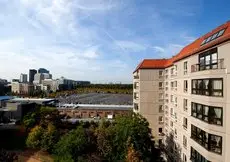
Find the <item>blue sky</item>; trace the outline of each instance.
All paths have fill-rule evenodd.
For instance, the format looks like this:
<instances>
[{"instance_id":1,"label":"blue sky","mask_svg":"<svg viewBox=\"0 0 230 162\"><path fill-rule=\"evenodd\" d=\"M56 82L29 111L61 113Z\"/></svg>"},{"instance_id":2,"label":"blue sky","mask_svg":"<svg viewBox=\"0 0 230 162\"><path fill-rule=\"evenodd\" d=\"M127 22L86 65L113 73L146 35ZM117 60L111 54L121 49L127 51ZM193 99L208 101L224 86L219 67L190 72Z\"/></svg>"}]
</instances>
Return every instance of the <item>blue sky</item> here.
<instances>
[{"instance_id":1,"label":"blue sky","mask_svg":"<svg viewBox=\"0 0 230 162\"><path fill-rule=\"evenodd\" d=\"M53 74L54 78L63 77L79 80L88 80L98 83L118 82L131 83L132 79L132 73L139 62L145 58L166 58L176 54L181 48L203 34L224 23L230 19L230 1L176 0L86 0L0 0L0 78L10 79L19 77L20 73L28 73L28 69L43 67L48 69Z\"/></svg>"}]
</instances>

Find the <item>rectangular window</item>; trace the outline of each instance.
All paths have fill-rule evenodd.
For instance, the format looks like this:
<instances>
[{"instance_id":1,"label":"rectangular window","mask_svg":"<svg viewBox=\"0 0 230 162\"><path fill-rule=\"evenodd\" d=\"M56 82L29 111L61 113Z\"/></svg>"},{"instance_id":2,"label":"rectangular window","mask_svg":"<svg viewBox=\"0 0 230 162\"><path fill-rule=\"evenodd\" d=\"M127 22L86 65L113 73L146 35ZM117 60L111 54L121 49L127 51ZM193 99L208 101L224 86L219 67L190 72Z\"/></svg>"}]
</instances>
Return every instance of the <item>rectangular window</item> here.
<instances>
[{"instance_id":1,"label":"rectangular window","mask_svg":"<svg viewBox=\"0 0 230 162\"><path fill-rule=\"evenodd\" d=\"M208 133L193 125L191 125L191 138L205 148L209 151L219 154L222 154L222 137L220 136L215 135L211 134Z\"/></svg>"},{"instance_id":2,"label":"rectangular window","mask_svg":"<svg viewBox=\"0 0 230 162\"><path fill-rule=\"evenodd\" d=\"M163 82L159 82L159 90L162 90L163 88Z\"/></svg>"},{"instance_id":3,"label":"rectangular window","mask_svg":"<svg viewBox=\"0 0 230 162\"><path fill-rule=\"evenodd\" d=\"M170 100L172 103L173 101L173 95L171 95Z\"/></svg>"},{"instance_id":4,"label":"rectangular window","mask_svg":"<svg viewBox=\"0 0 230 162\"><path fill-rule=\"evenodd\" d=\"M199 55L199 71L213 69L217 69L218 67L218 59L217 48L215 48L211 50L206 52Z\"/></svg>"},{"instance_id":5,"label":"rectangular window","mask_svg":"<svg viewBox=\"0 0 230 162\"><path fill-rule=\"evenodd\" d=\"M139 99L139 94L138 93L134 93L134 99Z\"/></svg>"},{"instance_id":6,"label":"rectangular window","mask_svg":"<svg viewBox=\"0 0 230 162\"><path fill-rule=\"evenodd\" d=\"M159 105L159 113L162 113L163 111L163 105Z\"/></svg>"},{"instance_id":7,"label":"rectangular window","mask_svg":"<svg viewBox=\"0 0 230 162\"><path fill-rule=\"evenodd\" d=\"M163 70L160 70L159 73L159 78L163 77Z\"/></svg>"},{"instance_id":8,"label":"rectangular window","mask_svg":"<svg viewBox=\"0 0 230 162\"><path fill-rule=\"evenodd\" d=\"M208 96L212 96L223 97L223 79L221 78L212 78L208 79L200 79L192 80L192 94L204 95Z\"/></svg>"},{"instance_id":9,"label":"rectangular window","mask_svg":"<svg viewBox=\"0 0 230 162\"><path fill-rule=\"evenodd\" d=\"M194 162L211 162L208 160L204 157L192 147L191 148L191 161Z\"/></svg>"},{"instance_id":10,"label":"rectangular window","mask_svg":"<svg viewBox=\"0 0 230 162\"><path fill-rule=\"evenodd\" d=\"M187 118L184 117L183 120L183 127L187 129Z\"/></svg>"},{"instance_id":11,"label":"rectangular window","mask_svg":"<svg viewBox=\"0 0 230 162\"><path fill-rule=\"evenodd\" d=\"M188 149L187 148L187 138L184 134L183 137L183 144L184 148Z\"/></svg>"},{"instance_id":12,"label":"rectangular window","mask_svg":"<svg viewBox=\"0 0 230 162\"><path fill-rule=\"evenodd\" d=\"M188 91L188 81L186 80L184 80L184 92L187 93Z\"/></svg>"},{"instance_id":13,"label":"rectangular window","mask_svg":"<svg viewBox=\"0 0 230 162\"><path fill-rule=\"evenodd\" d=\"M183 162L187 162L187 158L185 154L183 152Z\"/></svg>"},{"instance_id":14,"label":"rectangular window","mask_svg":"<svg viewBox=\"0 0 230 162\"><path fill-rule=\"evenodd\" d=\"M188 107L188 100L186 99L183 100L184 111L187 111Z\"/></svg>"},{"instance_id":15,"label":"rectangular window","mask_svg":"<svg viewBox=\"0 0 230 162\"><path fill-rule=\"evenodd\" d=\"M170 109L170 113L173 117L173 108Z\"/></svg>"},{"instance_id":16,"label":"rectangular window","mask_svg":"<svg viewBox=\"0 0 230 162\"><path fill-rule=\"evenodd\" d=\"M136 103L134 103L134 110L136 110L136 112L139 108L138 109L138 104Z\"/></svg>"},{"instance_id":17,"label":"rectangular window","mask_svg":"<svg viewBox=\"0 0 230 162\"><path fill-rule=\"evenodd\" d=\"M187 73L188 67L188 62L186 62L188 61L184 62L184 75L188 74Z\"/></svg>"},{"instance_id":18,"label":"rectangular window","mask_svg":"<svg viewBox=\"0 0 230 162\"><path fill-rule=\"evenodd\" d=\"M159 133L162 133L162 128L160 128L158 129Z\"/></svg>"},{"instance_id":19,"label":"rectangular window","mask_svg":"<svg viewBox=\"0 0 230 162\"><path fill-rule=\"evenodd\" d=\"M223 109L224 108L220 107L209 106L197 103L192 103L191 115L194 117L206 122L210 124L218 125L222 126L223 122Z\"/></svg>"}]
</instances>

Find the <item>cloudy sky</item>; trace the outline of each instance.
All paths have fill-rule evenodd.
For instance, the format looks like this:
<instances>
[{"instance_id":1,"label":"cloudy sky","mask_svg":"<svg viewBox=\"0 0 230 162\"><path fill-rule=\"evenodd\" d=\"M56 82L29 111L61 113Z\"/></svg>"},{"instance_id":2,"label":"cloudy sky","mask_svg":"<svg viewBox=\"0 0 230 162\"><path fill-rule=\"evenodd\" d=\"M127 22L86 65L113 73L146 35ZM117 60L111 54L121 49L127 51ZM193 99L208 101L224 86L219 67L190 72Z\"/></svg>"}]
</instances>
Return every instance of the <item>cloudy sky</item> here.
<instances>
[{"instance_id":1,"label":"cloudy sky","mask_svg":"<svg viewBox=\"0 0 230 162\"><path fill-rule=\"evenodd\" d=\"M0 0L0 78L10 79L19 77L20 73L28 73L28 69L43 67L49 69L55 78L62 76L73 79L80 80L89 80L96 83L117 82L130 83L132 80L132 72L140 61L145 58L166 58L176 54L182 47L208 31L225 22L230 19L230 1L179 0L89 0Z\"/></svg>"}]
</instances>

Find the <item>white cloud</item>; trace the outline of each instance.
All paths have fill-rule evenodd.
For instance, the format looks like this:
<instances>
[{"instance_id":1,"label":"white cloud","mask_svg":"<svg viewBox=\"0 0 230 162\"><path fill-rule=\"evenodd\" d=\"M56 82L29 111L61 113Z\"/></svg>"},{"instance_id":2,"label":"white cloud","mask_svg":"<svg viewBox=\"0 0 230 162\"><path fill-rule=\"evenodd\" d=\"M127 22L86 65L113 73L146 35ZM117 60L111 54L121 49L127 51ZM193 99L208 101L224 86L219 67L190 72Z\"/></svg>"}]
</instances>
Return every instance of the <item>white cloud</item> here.
<instances>
[{"instance_id":1,"label":"white cloud","mask_svg":"<svg viewBox=\"0 0 230 162\"><path fill-rule=\"evenodd\" d=\"M131 52L137 52L145 50L147 47L144 45L136 43L131 41L123 40L118 40L120 41L115 41L115 45L116 44L120 46L125 50L127 50Z\"/></svg>"},{"instance_id":2,"label":"white cloud","mask_svg":"<svg viewBox=\"0 0 230 162\"><path fill-rule=\"evenodd\" d=\"M152 47L155 51L158 56L158 57L163 58L161 57L166 57L168 58L172 56L173 55L175 55L179 53L180 51L184 46L179 44L168 44L167 46L159 47L161 46L156 46Z\"/></svg>"},{"instance_id":3,"label":"white cloud","mask_svg":"<svg viewBox=\"0 0 230 162\"><path fill-rule=\"evenodd\" d=\"M10 1L4 0L0 0L0 58L1 62L0 67L0 73L1 77L12 78L19 77L20 72L27 73L29 68L35 68L44 67L48 69L52 72L54 77L64 76L68 78L77 79L85 79L92 80L97 79L113 81L131 81L131 75L137 60L150 56L154 57L153 49L160 56L169 56L180 49L181 47L177 41L172 45L167 39L176 36L178 32L171 32L172 36L164 30L165 26L161 11L155 10L157 5L143 6L136 5L134 1L110 0L14 0ZM190 35L187 33L180 37L181 41L188 40ZM131 55L136 52L138 55ZM157 40L163 40L162 42Z\"/></svg>"},{"instance_id":4,"label":"white cloud","mask_svg":"<svg viewBox=\"0 0 230 162\"><path fill-rule=\"evenodd\" d=\"M161 47L157 46L155 46L151 48L155 49L156 52L163 53L165 52L165 49Z\"/></svg>"}]
</instances>

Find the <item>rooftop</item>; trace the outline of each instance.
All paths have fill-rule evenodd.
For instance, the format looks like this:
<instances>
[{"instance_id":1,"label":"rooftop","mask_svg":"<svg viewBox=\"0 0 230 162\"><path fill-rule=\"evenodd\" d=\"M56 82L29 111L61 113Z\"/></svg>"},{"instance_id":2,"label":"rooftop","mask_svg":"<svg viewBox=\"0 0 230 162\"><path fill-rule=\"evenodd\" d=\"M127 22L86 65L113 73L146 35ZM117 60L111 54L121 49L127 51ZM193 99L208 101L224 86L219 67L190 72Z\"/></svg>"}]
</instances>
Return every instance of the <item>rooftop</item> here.
<instances>
[{"instance_id":1,"label":"rooftop","mask_svg":"<svg viewBox=\"0 0 230 162\"><path fill-rule=\"evenodd\" d=\"M133 106L134 105L108 105L92 104L64 104L60 105L59 109L66 108L84 109L98 109L102 110L100 109L109 110L132 110Z\"/></svg>"},{"instance_id":2,"label":"rooftop","mask_svg":"<svg viewBox=\"0 0 230 162\"><path fill-rule=\"evenodd\" d=\"M161 69L166 68L172 65L176 62L187 57L197 53L205 50L209 48L224 42L230 40L230 21L227 22L216 28L210 32L195 40L195 41L188 45L183 48L177 55L172 57L173 58L165 59L144 59L137 67L134 72L135 72L139 69Z\"/></svg>"}]
</instances>

